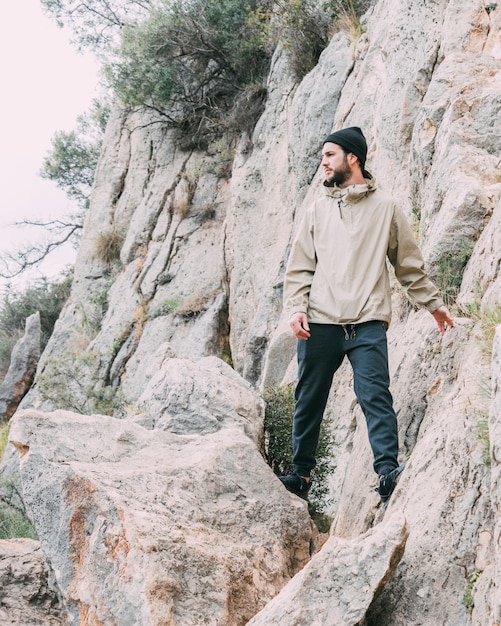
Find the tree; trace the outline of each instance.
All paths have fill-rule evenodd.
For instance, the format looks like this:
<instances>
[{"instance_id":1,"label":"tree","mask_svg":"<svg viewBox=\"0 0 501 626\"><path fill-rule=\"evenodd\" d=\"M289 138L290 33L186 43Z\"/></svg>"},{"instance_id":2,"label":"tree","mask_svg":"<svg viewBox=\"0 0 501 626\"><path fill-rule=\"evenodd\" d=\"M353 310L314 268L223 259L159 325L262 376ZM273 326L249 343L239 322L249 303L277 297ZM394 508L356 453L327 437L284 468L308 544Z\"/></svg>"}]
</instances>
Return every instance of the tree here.
<instances>
[{"instance_id":1,"label":"tree","mask_svg":"<svg viewBox=\"0 0 501 626\"><path fill-rule=\"evenodd\" d=\"M84 216L88 207L94 174L101 148L105 128L109 113L109 105L95 99L89 111L78 118L75 132L57 132L52 140L52 146L42 165L40 174L44 178L54 181L76 205L76 210L59 219L37 220L26 219L15 223L16 226L36 226L43 230L45 237L36 243L29 243L16 251L4 253L1 258L0 276L10 279L41 263L51 252L69 241L77 245L83 225Z\"/></svg>"},{"instance_id":2,"label":"tree","mask_svg":"<svg viewBox=\"0 0 501 626\"><path fill-rule=\"evenodd\" d=\"M154 0L41 0L42 5L46 12L54 18L60 27L69 27L73 33L74 41L80 49L91 46L95 51L107 50L118 41L121 29L127 24L136 22L146 15L154 4Z\"/></svg>"},{"instance_id":3,"label":"tree","mask_svg":"<svg viewBox=\"0 0 501 626\"><path fill-rule=\"evenodd\" d=\"M144 106L155 109L164 121L183 130L193 145L203 145L227 128L227 117L238 96L249 87L254 88L257 83L263 83L269 65L271 50L268 46L268 27L271 16L268 0L173 0L151 8L148 17L140 23L123 25L121 45L113 61L107 64L106 73L112 87L124 103L134 107Z\"/></svg>"},{"instance_id":4,"label":"tree","mask_svg":"<svg viewBox=\"0 0 501 626\"><path fill-rule=\"evenodd\" d=\"M109 106L95 99L90 110L77 118L77 129L70 132L58 131L52 139L52 148L43 162L40 173L42 177L56 182L57 186L64 191L69 198L75 201L81 209L87 209L95 171L101 148L105 128L109 114Z\"/></svg>"}]
</instances>

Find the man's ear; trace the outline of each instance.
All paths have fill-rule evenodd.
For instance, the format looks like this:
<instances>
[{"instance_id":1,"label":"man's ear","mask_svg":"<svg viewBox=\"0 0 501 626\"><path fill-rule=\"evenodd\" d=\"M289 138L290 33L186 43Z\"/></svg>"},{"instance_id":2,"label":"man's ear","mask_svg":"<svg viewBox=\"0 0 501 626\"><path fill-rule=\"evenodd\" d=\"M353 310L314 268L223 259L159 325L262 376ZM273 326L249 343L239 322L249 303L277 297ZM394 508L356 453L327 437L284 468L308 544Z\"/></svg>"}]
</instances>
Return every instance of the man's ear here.
<instances>
[{"instance_id":1,"label":"man's ear","mask_svg":"<svg viewBox=\"0 0 501 626\"><path fill-rule=\"evenodd\" d=\"M353 152L348 152L348 164L352 167L358 162L358 158L356 154L353 154Z\"/></svg>"}]
</instances>

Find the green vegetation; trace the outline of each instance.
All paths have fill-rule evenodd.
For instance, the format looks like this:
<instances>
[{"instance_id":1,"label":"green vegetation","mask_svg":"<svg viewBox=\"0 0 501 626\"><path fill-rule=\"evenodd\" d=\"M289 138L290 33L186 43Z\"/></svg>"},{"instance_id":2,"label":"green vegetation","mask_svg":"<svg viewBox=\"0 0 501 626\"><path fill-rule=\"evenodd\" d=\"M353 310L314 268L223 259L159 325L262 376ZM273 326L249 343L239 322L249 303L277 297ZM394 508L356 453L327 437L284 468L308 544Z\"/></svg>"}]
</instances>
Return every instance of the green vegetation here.
<instances>
[{"instance_id":1,"label":"green vegetation","mask_svg":"<svg viewBox=\"0 0 501 626\"><path fill-rule=\"evenodd\" d=\"M146 107L160 114L160 120L182 130L185 147L206 147L224 132L251 130L263 108L266 78L274 49L279 43L290 53L293 67L299 79L314 67L332 32L333 20L348 22L350 30L360 30L359 15L370 5L370 0L325 0L322 5L311 0L139 0L122 3L117 0L92 0L86 3L77 3L73 0L42 0L42 4L61 26L69 26L79 47L91 46L103 59L108 84L125 105L132 107Z\"/></svg>"},{"instance_id":2,"label":"green vegetation","mask_svg":"<svg viewBox=\"0 0 501 626\"><path fill-rule=\"evenodd\" d=\"M231 167L236 137L245 131L250 133L263 110L266 94L266 80L274 50L279 44L290 56L292 66L299 80L315 66L335 29L346 29L354 39L362 32L359 17L374 0L324 0L322 4L311 0L139 0L92 0L82 3L71 0L41 0L43 8L60 26L68 27L78 48L91 47L102 63L107 92L131 109L147 109L156 115L150 121L179 129L178 145L185 150L215 146L212 169L220 178L228 177ZM90 110L78 118L75 131L56 133L41 169L41 176L53 181L78 205L78 210L60 219L41 221L22 220L18 225L35 225L44 229L47 240L1 256L4 266L0 276L11 278L40 263L54 250L68 242L76 245L80 236L104 133L110 110L107 102L95 100ZM196 184L188 187L188 204L180 207L181 213L188 210ZM116 250L108 241L101 253L115 258ZM216 213L209 206L201 218L210 220ZM227 145L219 144L223 136Z\"/></svg>"},{"instance_id":3,"label":"green vegetation","mask_svg":"<svg viewBox=\"0 0 501 626\"><path fill-rule=\"evenodd\" d=\"M82 318L82 330L89 339L95 338L101 329L102 321L108 309L109 303L109 292L113 283L112 277L108 275L101 280L90 293L88 299L88 305L86 308L82 303L80 311Z\"/></svg>"},{"instance_id":4,"label":"green vegetation","mask_svg":"<svg viewBox=\"0 0 501 626\"><path fill-rule=\"evenodd\" d=\"M26 318L38 311L40 315L42 333L41 344L41 349L44 349L49 339L56 321L70 293L72 277L69 273L58 282L49 282L45 277L34 282L21 291L16 291L10 286L2 293L0 304L0 375L4 376L9 366L11 353L15 343L24 335Z\"/></svg>"},{"instance_id":5,"label":"green vegetation","mask_svg":"<svg viewBox=\"0 0 501 626\"><path fill-rule=\"evenodd\" d=\"M433 263L432 274L436 281L437 286L440 290L447 305L452 307L460 290L464 270L469 259L473 251L474 242L466 238L462 238L455 246L454 250L444 250L438 259Z\"/></svg>"},{"instance_id":6,"label":"green vegetation","mask_svg":"<svg viewBox=\"0 0 501 626\"><path fill-rule=\"evenodd\" d=\"M501 304L497 303L492 307L482 307L480 287L477 287L473 302L460 304L459 314L467 316L476 322L476 336L481 351L485 358L487 363L491 362L494 338L497 326L501 323ZM490 450L489 415L488 404L492 399L492 383L490 375L479 379L479 391L476 406L471 412L472 416L475 420L474 426L478 440L483 444L483 459L486 466L491 464Z\"/></svg>"},{"instance_id":7,"label":"green vegetation","mask_svg":"<svg viewBox=\"0 0 501 626\"><path fill-rule=\"evenodd\" d=\"M7 279L12 278L39 264L54 250L69 242L76 246L79 240L83 225L84 216L89 204L90 195L94 174L101 148L105 127L109 114L109 105L95 99L89 111L78 118L76 130L70 132L58 131L53 138L51 148L44 160L40 172L41 177L54 182L76 206L76 209L57 219L39 220L23 220L14 224L18 226L36 226L44 231L45 238L37 243L30 243L12 252L5 252L1 257L3 268L0 275Z\"/></svg>"},{"instance_id":8,"label":"green vegetation","mask_svg":"<svg viewBox=\"0 0 501 626\"><path fill-rule=\"evenodd\" d=\"M313 9L312 5L302 0L286 0L278 3L278 18L274 25L277 30L277 39L290 54L294 71L300 79L314 67L322 51L328 43L328 28L330 20L326 11L321 14ZM330 7L332 11L332 2Z\"/></svg>"},{"instance_id":9,"label":"green vegetation","mask_svg":"<svg viewBox=\"0 0 501 626\"><path fill-rule=\"evenodd\" d=\"M75 200L82 209L87 209L95 170L100 152L105 128L109 114L109 107L95 99L90 110L77 118L77 129L70 132L58 131L52 139L52 148L44 160L40 173L42 177L53 181L65 192L68 198Z\"/></svg>"},{"instance_id":10,"label":"green vegetation","mask_svg":"<svg viewBox=\"0 0 501 626\"><path fill-rule=\"evenodd\" d=\"M492 355L492 350L495 332L498 325L501 324L501 304L497 302L493 308L484 308L480 313L481 335L482 338L481 345L483 353L491 360Z\"/></svg>"},{"instance_id":11,"label":"green vegetation","mask_svg":"<svg viewBox=\"0 0 501 626\"><path fill-rule=\"evenodd\" d=\"M205 294L192 296L182 301L176 298L168 298L164 300L151 311L148 315L148 320L167 315L173 315L185 321L189 321L196 318L207 310L217 295L217 292L210 292Z\"/></svg>"},{"instance_id":12,"label":"green vegetation","mask_svg":"<svg viewBox=\"0 0 501 626\"><path fill-rule=\"evenodd\" d=\"M114 91L124 103L132 107L146 106L158 112L170 124L183 130L189 145L207 147L207 141L229 126L230 112L236 96L248 86L263 80L269 65L269 54L265 48L269 12L264 5L254 0L173 0L151 6L148 17L139 23L127 24L122 27L121 42L116 61L107 64L106 75Z\"/></svg>"},{"instance_id":13,"label":"green vegetation","mask_svg":"<svg viewBox=\"0 0 501 626\"><path fill-rule=\"evenodd\" d=\"M0 421L0 461L2 458L8 443L9 424L8 421Z\"/></svg>"},{"instance_id":14,"label":"green vegetation","mask_svg":"<svg viewBox=\"0 0 501 626\"><path fill-rule=\"evenodd\" d=\"M497 303L492 307L482 307L480 294L478 294L473 302L462 304L460 308L460 313L469 317L479 323L479 340L482 353L490 360L492 357L492 350L495 332L498 325L501 324L501 303Z\"/></svg>"},{"instance_id":15,"label":"green vegetation","mask_svg":"<svg viewBox=\"0 0 501 626\"><path fill-rule=\"evenodd\" d=\"M163 300L156 308L155 308L151 314L152 319L163 316L176 314L176 313L180 306L179 300L172 298Z\"/></svg>"},{"instance_id":16,"label":"green vegetation","mask_svg":"<svg viewBox=\"0 0 501 626\"><path fill-rule=\"evenodd\" d=\"M266 404L265 413L265 450L266 460L276 475L286 474L293 470L291 442L292 423L295 401L293 384L275 388L269 387L265 390L264 399ZM317 450L317 465L313 473L313 484L309 495L310 510L314 516L323 512L328 503L326 498L328 493L327 478L333 467L333 455L334 441L324 420L321 427L319 442Z\"/></svg>"},{"instance_id":17,"label":"green vegetation","mask_svg":"<svg viewBox=\"0 0 501 626\"><path fill-rule=\"evenodd\" d=\"M69 28L73 33L73 41L80 49L91 47L99 53L109 52L110 47L114 45L120 33L121 28L127 24L132 24L146 16L153 0L129 0L125 2L121 0L88 0L84 2L79 2L75 0L41 0L42 7L56 20L58 26Z\"/></svg>"},{"instance_id":18,"label":"green vegetation","mask_svg":"<svg viewBox=\"0 0 501 626\"><path fill-rule=\"evenodd\" d=\"M465 594L463 598L463 602L465 606L468 613L471 614L475 605L473 594L473 590L475 585L479 578L481 573L476 570L469 576Z\"/></svg>"},{"instance_id":19,"label":"green vegetation","mask_svg":"<svg viewBox=\"0 0 501 626\"><path fill-rule=\"evenodd\" d=\"M25 538L38 539L37 534L31 522L27 516L25 507L18 487L12 480L0 482L0 539Z\"/></svg>"}]
</instances>

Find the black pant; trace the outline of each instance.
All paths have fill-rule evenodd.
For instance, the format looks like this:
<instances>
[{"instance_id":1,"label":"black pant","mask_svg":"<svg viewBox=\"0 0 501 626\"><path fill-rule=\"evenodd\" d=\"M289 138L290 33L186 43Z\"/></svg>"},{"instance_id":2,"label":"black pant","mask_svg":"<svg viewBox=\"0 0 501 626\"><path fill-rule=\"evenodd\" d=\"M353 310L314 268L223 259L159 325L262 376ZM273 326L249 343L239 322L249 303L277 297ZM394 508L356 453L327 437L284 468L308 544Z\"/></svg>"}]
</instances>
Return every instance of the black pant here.
<instances>
[{"instance_id":1,"label":"black pant","mask_svg":"<svg viewBox=\"0 0 501 626\"><path fill-rule=\"evenodd\" d=\"M315 455L318 443L320 426L334 375L346 355L352 366L354 377L354 390L366 419L370 444L374 455L374 469L379 476L398 466L398 440L397 421L389 388L389 379L386 328L382 321L372 321L353 325L310 324L311 337L307 340L298 340L298 383L296 389L296 403L293 422L293 460L295 471L302 476L308 476L316 464Z\"/></svg>"}]
</instances>

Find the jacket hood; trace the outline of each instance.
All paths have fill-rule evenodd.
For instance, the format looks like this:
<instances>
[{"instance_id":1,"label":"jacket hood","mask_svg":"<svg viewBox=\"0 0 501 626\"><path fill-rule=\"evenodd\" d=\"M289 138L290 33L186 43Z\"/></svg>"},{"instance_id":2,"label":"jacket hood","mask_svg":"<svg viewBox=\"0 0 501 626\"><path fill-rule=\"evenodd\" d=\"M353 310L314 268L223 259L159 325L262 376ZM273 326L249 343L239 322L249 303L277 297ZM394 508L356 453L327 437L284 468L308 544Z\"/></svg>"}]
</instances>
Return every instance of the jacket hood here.
<instances>
[{"instance_id":1,"label":"jacket hood","mask_svg":"<svg viewBox=\"0 0 501 626\"><path fill-rule=\"evenodd\" d=\"M326 195L335 199L340 200L348 204L353 204L367 197L368 195L376 190L376 182L374 177L369 172L365 172L365 176L366 182L362 184L347 186L349 187L341 188L336 184L330 184L324 181L324 187Z\"/></svg>"}]
</instances>

